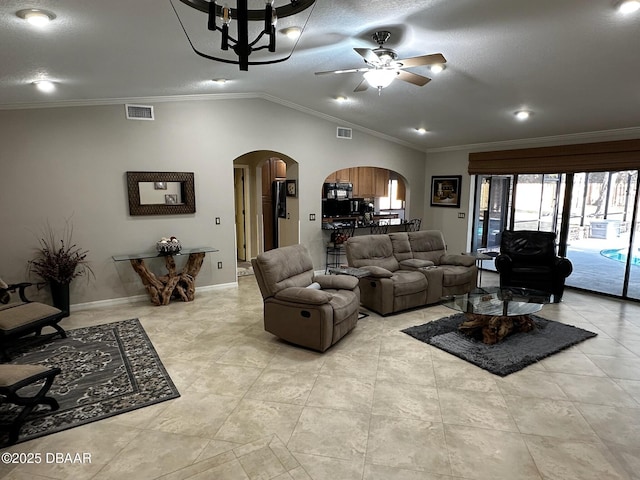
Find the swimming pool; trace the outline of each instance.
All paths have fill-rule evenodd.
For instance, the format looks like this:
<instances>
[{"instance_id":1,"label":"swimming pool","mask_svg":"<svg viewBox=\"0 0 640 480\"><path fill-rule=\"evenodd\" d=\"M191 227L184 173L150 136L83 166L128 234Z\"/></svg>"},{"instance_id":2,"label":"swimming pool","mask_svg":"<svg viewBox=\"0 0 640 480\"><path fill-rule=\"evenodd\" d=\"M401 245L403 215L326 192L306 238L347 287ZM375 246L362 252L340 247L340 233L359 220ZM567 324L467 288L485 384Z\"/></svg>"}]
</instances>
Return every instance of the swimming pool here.
<instances>
[{"instance_id":1,"label":"swimming pool","mask_svg":"<svg viewBox=\"0 0 640 480\"><path fill-rule=\"evenodd\" d=\"M600 254L607 258L615 260L623 263L627 263L627 249L607 249L601 251ZM632 265L640 265L640 257L633 256L632 261Z\"/></svg>"}]
</instances>

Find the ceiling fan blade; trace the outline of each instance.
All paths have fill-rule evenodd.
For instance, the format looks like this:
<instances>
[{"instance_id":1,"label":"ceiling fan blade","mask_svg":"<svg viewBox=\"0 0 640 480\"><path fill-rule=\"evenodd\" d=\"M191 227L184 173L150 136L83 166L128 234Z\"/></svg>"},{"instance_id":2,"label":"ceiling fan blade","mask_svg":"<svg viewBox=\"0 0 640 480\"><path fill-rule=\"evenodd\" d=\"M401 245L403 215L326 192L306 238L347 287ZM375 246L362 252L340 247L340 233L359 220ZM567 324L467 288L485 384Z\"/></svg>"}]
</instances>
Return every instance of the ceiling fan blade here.
<instances>
[{"instance_id":1,"label":"ceiling fan blade","mask_svg":"<svg viewBox=\"0 0 640 480\"><path fill-rule=\"evenodd\" d=\"M413 57L399 60L397 61L403 65L399 68L405 68L417 66L438 64L447 63L445 58L442 54L438 53L436 54L425 55Z\"/></svg>"},{"instance_id":2,"label":"ceiling fan blade","mask_svg":"<svg viewBox=\"0 0 640 480\"><path fill-rule=\"evenodd\" d=\"M370 63L375 65L380 64L380 60L378 56L373 52L373 50L365 48L354 48L355 51L364 58L366 62Z\"/></svg>"},{"instance_id":3,"label":"ceiling fan blade","mask_svg":"<svg viewBox=\"0 0 640 480\"><path fill-rule=\"evenodd\" d=\"M368 84L367 80L363 78L363 79L354 90L354 92L359 92L364 91L368 88Z\"/></svg>"},{"instance_id":4,"label":"ceiling fan blade","mask_svg":"<svg viewBox=\"0 0 640 480\"><path fill-rule=\"evenodd\" d=\"M319 72L315 72L315 75L333 74L352 73L364 72L369 70L369 68L367 67L363 67L361 68L347 69L343 70L323 71Z\"/></svg>"},{"instance_id":5,"label":"ceiling fan blade","mask_svg":"<svg viewBox=\"0 0 640 480\"><path fill-rule=\"evenodd\" d=\"M398 74L398 79L402 80L409 83L419 86L423 86L431 80L430 78L416 74L411 72L400 70Z\"/></svg>"}]
</instances>

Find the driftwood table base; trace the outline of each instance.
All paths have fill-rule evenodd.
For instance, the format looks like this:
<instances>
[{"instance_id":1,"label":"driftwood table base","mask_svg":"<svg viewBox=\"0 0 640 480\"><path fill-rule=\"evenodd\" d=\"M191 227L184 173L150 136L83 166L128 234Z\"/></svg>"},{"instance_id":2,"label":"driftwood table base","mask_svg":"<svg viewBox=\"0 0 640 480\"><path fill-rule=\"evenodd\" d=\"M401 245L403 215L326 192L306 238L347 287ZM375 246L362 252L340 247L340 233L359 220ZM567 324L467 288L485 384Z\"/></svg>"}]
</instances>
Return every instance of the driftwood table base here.
<instances>
[{"instance_id":1,"label":"driftwood table base","mask_svg":"<svg viewBox=\"0 0 640 480\"><path fill-rule=\"evenodd\" d=\"M146 289L150 296L152 303L156 305L168 305L172 297L180 298L185 302L194 300L195 290L195 279L201 268L206 253L191 253L186 264L181 272L176 271L175 261L172 255L167 255L164 257L167 270L167 275L156 276L153 272L149 271L143 259L131 259L130 262L135 271L138 273Z\"/></svg>"},{"instance_id":2,"label":"driftwood table base","mask_svg":"<svg viewBox=\"0 0 640 480\"><path fill-rule=\"evenodd\" d=\"M490 345L495 344L503 340L508 335L518 332L527 332L533 330L535 326L534 322L529 315L505 316L494 316L469 313L465 313L467 320L458 327L459 331L485 343Z\"/></svg>"}]
</instances>

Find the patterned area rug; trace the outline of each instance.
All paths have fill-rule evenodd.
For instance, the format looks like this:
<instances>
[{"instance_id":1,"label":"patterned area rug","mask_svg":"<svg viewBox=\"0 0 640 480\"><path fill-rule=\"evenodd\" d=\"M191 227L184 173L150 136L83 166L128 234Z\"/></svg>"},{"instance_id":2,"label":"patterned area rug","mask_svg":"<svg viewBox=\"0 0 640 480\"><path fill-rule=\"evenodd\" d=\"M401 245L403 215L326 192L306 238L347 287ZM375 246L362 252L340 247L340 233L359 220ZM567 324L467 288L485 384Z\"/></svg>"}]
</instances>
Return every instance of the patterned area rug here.
<instances>
[{"instance_id":1,"label":"patterned area rug","mask_svg":"<svg viewBox=\"0 0 640 480\"><path fill-rule=\"evenodd\" d=\"M56 399L60 405L60 409L52 413L47 406L38 407L30 415L21 430L18 442L22 442L175 398L180 396L138 319L133 319L112 323L70 330L66 339L54 338L40 345L27 344L13 353L13 364L38 364L61 368L62 373L57 376L48 394ZM14 417L18 407L4 403L0 408L0 422ZM3 445L8 438L0 436ZM27 394L27 386L21 391Z\"/></svg>"},{"instance_id":2,"label":"patterned area rug","mask_svg":"<svg viewBox=\"0 0 640 480\"><path fill-rule=\"evenodd\" d=\"M466 318L462 312L454 315L421 325L412 327L402 330L406 334L454 355L499 376L506 376L553 354L585 340L596 336L596 334L576 327L545 319L535 315L531 315L536 327L533 331L516 333L507 337L501 342L494 345L487 345L483 343L458 332L458 327Z\"/></svg>"}]
</instances>

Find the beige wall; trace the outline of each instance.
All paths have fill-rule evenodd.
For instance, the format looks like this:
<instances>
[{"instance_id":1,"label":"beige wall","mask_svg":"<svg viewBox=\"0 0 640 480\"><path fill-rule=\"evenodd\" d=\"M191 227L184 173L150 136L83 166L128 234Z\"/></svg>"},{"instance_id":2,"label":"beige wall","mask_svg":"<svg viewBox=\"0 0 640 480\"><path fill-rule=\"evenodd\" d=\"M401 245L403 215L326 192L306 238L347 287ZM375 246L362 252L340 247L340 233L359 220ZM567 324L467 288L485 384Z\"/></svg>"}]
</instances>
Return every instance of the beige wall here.
<instances>
[{"instance_id":1,"label":"beige wall","mask_svg":"<svg viewBox=\"0 0 640 480\"><path fill-rule=\"evenodd\" d=\"M235 245L233 199L233 160L247 153L260 150L280 152L297 161L300 242L310 247L317 269L324 264L324 241L321 232L320 192L323 179L333 171L349 166L370 165L393 169L409 179L421 179L411 184L411 217L422 217L425 200L424 178L425 174L424 153L354 130L353 140L337 140L335 123L261 99L239 99L235 100L183 101L144 103L154 105L155 121L126 121L123 104L113 105L12 110L0 111L0 189L3 207L0 211L4 245L0 254L0 276L10 282L23 280L26 275L26 266L37 243L37 233L48 220L54 227L62 226L66 218L72 217L76 243L90 251L89 258L98 278L88 285L80 279L72 284L72 304L145 294L140 281L127 263L114 263L110 256L152 250L158 237L176 235L185 246L211 245L221 250L207 257L197 282L199 286L235 283ZM192 215L133 217L128 214L125 171L186 171L195 173L196 213ZM310 213L316 214L316 222L309 222ZM221 225L215 225L214 218L221 217ZM220 260L223 265L221 271L215 267Z\"/></svg>"},{"instance_id":2,"label":"beige wall","mask_svg":"<svg viewBox=\"0 0 640 480\"><path fill-rule=\"evenodd\" d=\"M442 230L449 252L458 254L468 250L467 234L470 223L469 213L473 210L468 206L472 196L470 192L471 178L467 173L468 151L460 150L437 153L427 153L427 161L425 183L426 187L425 200L425 213L422 230ZM430 199L431 177L435 175L462 175L462 179L460 203L460 208L450 207L430 207ZM458 212L463 212L466 217L462 219L458 218Z\"/></svg>"}]
</instances>

